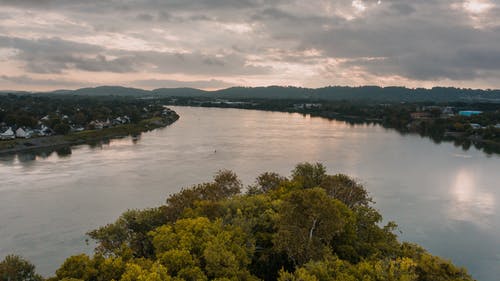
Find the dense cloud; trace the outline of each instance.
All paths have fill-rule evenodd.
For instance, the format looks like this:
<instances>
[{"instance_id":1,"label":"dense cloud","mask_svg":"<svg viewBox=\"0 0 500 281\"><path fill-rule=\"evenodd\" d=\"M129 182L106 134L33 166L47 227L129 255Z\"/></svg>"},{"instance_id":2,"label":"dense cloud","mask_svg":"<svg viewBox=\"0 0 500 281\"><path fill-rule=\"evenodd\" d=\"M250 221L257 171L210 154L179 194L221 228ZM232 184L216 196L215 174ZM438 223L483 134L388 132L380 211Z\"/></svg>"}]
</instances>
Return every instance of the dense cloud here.
<instances>
[{"instance_id":1,"label":"dense cloud","mask_svg":"<svg viewBox=\"0 0 500 281\"><path fill-rule=\"evenodd\" d=\"M0 75L7 77L23 77L41 81L53 81L52 89L70 84L86 86L89 82L160 87L163 80L166 87L189 85L204 88L214 88L232 85L265 85L274 84L318 87L331 84L354 85L364 84L422 86L445 85L491 88L500 88L500 5L499 0L423 0L419 1L387 0L292 1L276 0L169 0L118 1L34 0L0 0ZM21 84L17 86L10 83L10 87L24 88ZM48 89L49 83L40 83ZM141 84L133 81L150 81Z\"/></svg>"}]
</instances>

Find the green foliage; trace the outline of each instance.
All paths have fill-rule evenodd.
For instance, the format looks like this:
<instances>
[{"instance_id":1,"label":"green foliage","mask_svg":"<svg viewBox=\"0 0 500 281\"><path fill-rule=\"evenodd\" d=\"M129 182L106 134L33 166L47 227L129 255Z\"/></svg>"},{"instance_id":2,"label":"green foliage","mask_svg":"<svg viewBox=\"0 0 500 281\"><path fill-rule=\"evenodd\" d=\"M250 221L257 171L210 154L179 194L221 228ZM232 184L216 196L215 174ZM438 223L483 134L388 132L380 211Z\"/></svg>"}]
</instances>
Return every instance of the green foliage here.
<instances>
[{"instance_id":1,"label":"green foliage","mask_svg":"<svg viewBox=\"0 0 500 281\"><path fill-rule=\"evenodd\" d=\"M284 182L288 180L284 177L276 173L272 172L265 172L256 178L257 185L262 192L268 192L277 188Z\"/></svg>"},{"instance_id":2,"label":"green foliage","mask_svg":"<svg viewBox=\"0 0 500 281\"><path fill-rule=\"evenodd\" d=\"M81 254L83 255L73 256L67 259L60 268L56 271L56 275L59 279L68 278L72 278L85 280L89 280L94 279L98 272L94 267L91 259L87 255Z\"/></svg>"},{"instance_id":3,"label":"green foliage","mask_svg":"<svg viewBox=\"0 0 500 281\"><path fill-rule=\"evenodd\" d=\"M249 238L239 227L231 226L224 226L220 220L213 222L206 218L202 217L197 218L178 220L173 226L167 225L158 228L149 234L153 237L153 243L158 257L165 265L169 265L173 267L173 273L179 273L184 268L199 267L206 276L210 278L225 278L241 280L253 280L246 267L250 264L254 248L252 241Z\"/></svg>"},{"instance_id":4,"label":"green foliage","mask_svg":"<svg viewBox=\"0 0 500 281\"><path fill-rule=\"evenodd\" d=\"M213 182L200 184L190 188L181 190L179 193L171 195L167 200L167 204L165 210L164 208L165 214L169 221L173 222L179 218L180 218L184 211L189 208L193 208L197 202L204 201L215 202L232 197L240 193L242 187L242 183L234 173L228 170L224 170L218 172L214 178Z\"/></svg>"},{"instance_id":5,"label":"green foliage","mask_svg":"<svg viewBox=\"0 0 500 281\"><path fill-rule=\"evenodd\" d=\"M68 133L70 130L70 126L68 124L64 123L59 123L55 125L54 124L53 130L58 134L64 135Z\"/></svg>"},{"instance_id":6,"label":"green foliage","mask_svg":"<svg viewBox=\"0 0 500 281\"><path fill-rule=\"evenodd\" d=\"M159 263L155 263L148 267L149 268L144 268L137 264L128 264L125 272L121 277L120 281L168 281L173 280L171 276L169 276L167 269Z\"/></svg>"},{"instance_id":7,"label":"green foliage","mask_svg":"<svg viewBox=\"0 0 500 281\"><path fill-rule=\"evenodd\" d=\"M141 211L137 210L130 210L122 214L116 222L92 231L87 234L92 238L100 242L99 243L97 250L103 253L110 253L121 254L128 249L132 251L135 256L153 256L153 250L151 242L147 233L154 228L161 225L165 222L164 215L162 208L146 209Z\"/></svg>"},{"instance_id":8,"label":"green foliage","mask_svg":"<svg viewBox=\"0 0 500 281\"><path fill-rule=\"evenodd\" d=\"M0 281L43 281L42 277L35 272L35 266L26 260L18 256L14 255L7 255L4 260L0 262Z\"/></svg>"},{"instance_id":9,"label":"green foliage","mask_svg":"<svg viewBox=\"0 0 500 281\"><path fill-rule=\"evenodd\" d=\"M366 190L362 185L346 175L339 174L334 176L328 175L324 176L320 186L325 189L328 195L343 202L347 207L352 208L359 206L368 206L372 201L368 194Z\"/></svg>"},{"instance_id":10,"label":"green foliage","mask_svg":"<svg viewBox=\"0 0 500 281\"><path fill-rule=\"evenodd\" d=\"M413 259L416 263L416 272L418 275L418 281L469 281L471 279L466 270L455 266L449 261L429 254L424 249L417 245L408 243L403 243L401 246L400 256Z\"/></svg>"},{"instance_id":11,"label":"green foliage","mask_svg":"<svg viewBox=\"0 0 500 281\"><path fill-rule=\"evenodd\" d=\"M328 247L335 236L341 233L351 214L347 207L338 201L328 196L323 188L316 188L293 191L285 198L279 212L279 218L277 224L277 231L275 239L275 245L278 250L286 252L296 265L301 265L311 260L316 260L321 258L325 252L329 251Z\"/></svg>"},{"instance_id":12,"label":"green foliage","mask_svg":"<svg viewBox=\"0 0 500 281\"><path fill-rule=\"evenodd\" d=\"M465 270L457 267L445 260L431 255L416 245L399 242L393 232L396 226L392 221L381 227L382 215L371 206L372 202L367 192L361 184L345 175L327 175L322 164L301 163L293 170L291 178L286 178L274 173L264 173L257 178L254 192L240 194L242 184L233 172L220 171L211 182L197 185L170 196L166 205L152 209L127 211L116 222L88 233L98 242L97 253L93 258L83 255L68 258L51 280L128 281L173 280L218 280L343 281L449 281L453 280L468 281L472 280Z\"/></svg>"},{"instance_id":13,"label":"green foliage","mask_svg":"<svg viewBox=\"0 0 500 281\"><path fill-rule=\"evenodd\" d=\"M148 232L164 224L174 222L179 219L186 209L194 207L195 203L203 200L214 202L233 196L239 193L242 186L241 182L233 172L229 171L219 171L214 178L214 182L200 184L191 188L185 189L178 193L170 196L167 200L167 205L157 208L142 210L130 210L121 215L119 219L114 223L89 232L88 235L99 242L97 249L101 252L108 254L112 253L119 254L129 249L135 257L152 257L154 252Z\"/></svg>"},{"instance_id":14,"label":"green foliage","mask_svg":"<svg viewBox=\"0 0 500 281\"><path fill-rule=\"evenodd\" d=\"M418 276L416 273L416 263L409 258L404 258L376 260L369 260L354 264L341 260L333 256L328 256L321 261L307 263L302 267L296 269L294 273L282 271L278 280L283 281L316 280L314 281L353 281L357 280L372 281L417 281Z\"/></svg>"},{"instance_id":15,"label":"green foliage","mask_svg":"<svg viewBox=\"0 0 500 281\"><path fill-rule=\"evenodd\" d=\"M299 163L292 172L292 180L298 183L301 187L306 188L310 188L320 186L326 175L326 170L324 166L320 163L310 164L312 163Z\"/></svg>"}]
</instances>

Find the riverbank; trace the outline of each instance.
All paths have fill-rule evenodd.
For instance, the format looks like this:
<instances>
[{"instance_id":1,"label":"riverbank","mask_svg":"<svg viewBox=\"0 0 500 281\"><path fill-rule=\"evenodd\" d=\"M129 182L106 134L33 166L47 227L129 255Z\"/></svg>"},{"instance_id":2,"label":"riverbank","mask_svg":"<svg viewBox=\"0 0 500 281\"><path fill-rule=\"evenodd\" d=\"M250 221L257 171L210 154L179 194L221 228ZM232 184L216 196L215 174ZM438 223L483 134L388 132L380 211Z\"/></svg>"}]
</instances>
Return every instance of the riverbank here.
<instances>
[{"instance_id":1,"label":"riverbank","mask_svg":"<svg viewBox=\"0 0 500 281\"><path fill-rule=\"evenodd\" d=\"M453 142L455 146L459 146L466 150L473 146L487 154L500 154L500 142L498 130L492 126L476 129L470 127L469 123L476 123L477 116L469 117L458 116L446 118L437 117L421 118L413 118L411 113L423 105L417 104L368 104L344 102L332 103L298 104L302 106L297 107L297 101L269 100L264 101L254 100L242 102L234 101L226 103L209 100L183 99L178 98L173 102L163 101L171 105L183 105L203 107L230 108L279 112L296 113L333 120L344 121L350 124L376 124L388 129L392 129L401 134L416 134L429 139L436 143L447 142Z\"/></svg>"},{"instance_id":2,"label":"riverbank","mask_svg":"<svg viewBox=\"0 0 500 281\"><path fill-rule=\"evenodd\" d=\"M124 124L109 128L105 128L100 130L88 130L70 133L66 135L58 135L25 139L18 139L6 141L0 141L0 154L12 154L21 152L34 151L42 149L64 147L83 144L89 144L101 141L106 141L112 139L122 138L128 136L136 136L141 134L141 133L168 126L172 124L179 119L179 115L174 112L167 116L159 117L155 117L143 120L137 123L129 124Z\"/></svg>"}]
</instances>

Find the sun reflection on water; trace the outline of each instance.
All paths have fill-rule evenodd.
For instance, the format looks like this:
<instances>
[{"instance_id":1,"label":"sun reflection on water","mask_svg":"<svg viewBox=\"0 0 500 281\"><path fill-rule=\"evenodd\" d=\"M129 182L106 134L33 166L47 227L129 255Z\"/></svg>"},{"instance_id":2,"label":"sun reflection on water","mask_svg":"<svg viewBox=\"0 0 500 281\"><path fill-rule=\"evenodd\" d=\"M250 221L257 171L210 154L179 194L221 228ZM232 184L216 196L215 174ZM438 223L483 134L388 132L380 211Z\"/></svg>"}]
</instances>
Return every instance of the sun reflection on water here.
<instances>
[{"instance_id":1,"label":"sun reflection on water","mask_svg":"<svg viewBox=\"0 0 500 281\"><path fill-rule=\"evenodd\" d=\"M449 217L454 220L471 222L482 227L487 227L491 225L490 217L495 214L496 205L495 198L493 194L485 191L478 187L476 177L473 172L466 169L461 169L456 174L454 182L451 186L450 192L451 200L449 210Z\"/></svg>"}]
</instances>

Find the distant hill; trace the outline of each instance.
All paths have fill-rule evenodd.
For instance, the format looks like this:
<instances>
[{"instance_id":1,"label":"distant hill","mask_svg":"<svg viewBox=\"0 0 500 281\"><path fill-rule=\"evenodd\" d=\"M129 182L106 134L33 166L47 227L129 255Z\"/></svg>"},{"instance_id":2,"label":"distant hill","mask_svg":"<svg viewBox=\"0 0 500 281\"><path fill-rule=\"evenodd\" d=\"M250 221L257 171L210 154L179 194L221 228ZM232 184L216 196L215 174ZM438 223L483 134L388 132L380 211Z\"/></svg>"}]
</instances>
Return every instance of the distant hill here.
<instances>
[{"instance_id":1,"label":"distant hill","mask_svg":"<svg viewBox=\"0 0 500 281\"><path fill-rule=\"evenodd\" d=\"M117 86L100 86L102 87L88 88L84 88L72 91L67 92L63 92L63 94L83 95L92 96L105 96L109 95L124 96L134 96L147 95L151 92L146 90L136 88L132 88Z\"/></svg>"},{"instance_id":2,"label":"distant hill","mask_svg":"<svg viewBox=\"0 0 500 281\"><path fill-rule=\"evenodd\" d=\"M173 96L184 97L195 97L208 96L208 92L203 90L192 88L159 88L161 89L156 89L150 92L154 94L154 95L165 96L170 96L175 97Z\"/></svg>"},{"instance_id":3,"label":"distant hill","mask_svg":"<svg viewBox=\"0 0 500 281\"><path fill-rule=\"evenodd\" d=\"M93 88L84 88L76 90L59 90L51 92L46 92L43 94L68 95L93 96L117 96L140 97L206 97L230 99L289 99L319 101L322 100L331 101L338 100L392 102L421 102L425 101L444 102L454 102L458 101L469 102L491 102L500 103L500 90L488 90L466 89L447 87L437 87L430 89L419 88L415 89L411 89L403 87L387 87L369 86L355 87L333 86L314 89L309 88L273 86L265 87L234 87L213 91L208 91L192 88L161 88L149 91L141 89L116 86L102 86ZM1 93L8 93L8 91L0 92Z\"/></svg>"},{"instance_id":4,"label":"distant hill","mask_svg":"<svg viewBox=\"0 0 500 281\"><path fill-rule=\"evenodd\" d=\"M401 102L435 101L435 102L458 101L470 102L475 101L496 102L500 103L500 90L479 90L452 88L444 88L438 87L430 89L411 89L403 87L380 87L374 86L352 87L343 87L337 86L314 89L306 88L271 86L273 87L244 88L240 87L230 88L212 92L213 96L227 98L236 98L289 99L332 100L351 100L374 101Z\"/></svg>"}]
</instances>

